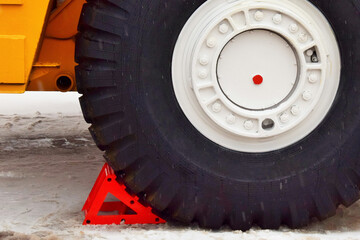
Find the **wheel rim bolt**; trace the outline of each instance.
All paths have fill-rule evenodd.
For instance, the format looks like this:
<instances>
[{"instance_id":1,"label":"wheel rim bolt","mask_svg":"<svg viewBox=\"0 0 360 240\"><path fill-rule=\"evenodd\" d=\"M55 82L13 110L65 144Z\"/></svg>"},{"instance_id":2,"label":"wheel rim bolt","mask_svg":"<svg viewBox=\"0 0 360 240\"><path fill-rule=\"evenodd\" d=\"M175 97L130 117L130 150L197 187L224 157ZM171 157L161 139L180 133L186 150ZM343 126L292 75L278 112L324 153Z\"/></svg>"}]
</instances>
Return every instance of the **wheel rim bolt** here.
<instances>
[{"instance_id":1,"label":"wheel rim bolt","mask_svg":"<svg viewBox=\"0 0 360 240\"><path fill-rule=\"evenodd\" d=\"M280 24L282 21L282 15L280 14L276 14L273 18L273 22L276 24Z\"/></svg>"},{"instance_id":2,"label":"wheel rim bolt","mask_svg":"<svg viewBox=\"0 0 360 240\"><path fill-rule=\"evenodd\" d=\"M227 33L229 29L229 26L228 25L224 23L225 24L221 24L219 27L219 31L223 34Z\"/></svg>"},{"instance_id":3,"label":"wheel rim bolt","mask_svg":"<svg viewBox=\"0 0 360 240\"><path fill-rule=\"evenodd\" d=\"M309 91L305 91L302 96L304 97L302 98L306 101L308 101L312 99L312 93Z\"/></svg>"},{"instance_id":4,"label":"wheel rim bolt","mask_svg":"<svg viewBox=\"0 0 360 240\"><path fill-rule=\"evenodd\" d=\"M209 38L207 41L207 46L210 48L212 48L216 46L216 39L214 38Z\"/></svg>"},{"instance_id":5,"label":"wheel rim bolt","mask_svg":"<svg viewBox=\"0 0 360 240\"><path fill-rule=\"evenodd\" d=\"M296 24L291 24L289 27L290 32L292 33L296 33L299 29L298 25Z\"/></svg>"},{"instance_id":6,"label":"wheel rim bolt","mask_svg":"<svg viewBox=\"0 0 360 240\"><path fill-rule=\"evenodd\" d=\"M254 125L253 121L251 120L247 120L246 122L245 120L244 127L246 130L250 130L253 129Z\"/></svg>"},{"instance_id":7,"label":"wheel rim bolt","mask_svg":"<svg viewBox=\"0 0 360 240\"><path fill-rule=\"evenodd\" d=\"M313 55L314 51L310 49L306 51L306 55L309 57L311 57Z\"/></svg>"},{"instance_id":8,"label":"wheel rim bolt","mask_svg":"<svg viewBox=\"0 0 360 240\"><path fill-rule=\"evenodd\" d=\"M206 56L201 57L199 61L201 65L205 66L206 65L209 63L209 59L208 56L204 55Z\"/></svg>"},{"instance_id":9,"label":"wheel rim bolt","mask_svg":"<svg viewBox=\"0 0 360 240\"><path fill-rule=\"evenodd\" d=\"M261 11L256 11L254 17L256 21L260 21L264 19L264 13Z\"/></svg>"},{"instance_id":10,"label":"wheel rim bolt","mask_svg":"<svg viewBox=\"0 0 360 240\"><path fill-rule=\"evenodd\" d=\"M200 70L199 72L199 76L202 80L203 79L207 78L208 74L207 70Z\"/></svg>"},{"instance_id":11,"label":"wheel rim bolt","mask_svg":"<svg viewBox=\"0 0 360 240\"><path fill-rule=\"evenodd\" d=\"M227 116L226 119L227 123L232 125L233 124L235 123L236 119L236 117L232 114L231 114Z\"/></svg>"},{"instance_id":12,"label":"wheel rim bolt","mask_svg":"<svg viewBox=\"0 0 360 240\"><path fill-rule=\"evenodd\" d=\"M295 105L295 107L294 105L291 109L291 113L295 116L299 115L300 111L300 107Z\"/></svg>"},{"instance_id":13,"label":"wheel rim bolt","mask_svg":"<svg viewBox=\"0 0 360 240\"><path fill-rule=\"evenodd\" d=\"M221 111L222 107L223 106L219 103L214 103L212 107L213 112L218 113Z\"/></svg>"},{"instance_id":14,"label":"wheel rim bolt","mask_svg":"<svg viewBox=\"0 0 360 240\"><path fill-rule=\"evenodd\" d=\"M313 73L311 74L310 74L308 79L310 83L316 83L319 79L317 74Z\"/></svg>"},{"instance_id":15,"label":"wheel rim bolt","mask_svg":"<svg viewBox=\"0 0 360 240\"><path fill-rule=\"evenodd\" d=\"M290 117L287 113L283 113L280 117L280 121L283 123L287 123L290 119Z\"/></svg>"}]
</instances>

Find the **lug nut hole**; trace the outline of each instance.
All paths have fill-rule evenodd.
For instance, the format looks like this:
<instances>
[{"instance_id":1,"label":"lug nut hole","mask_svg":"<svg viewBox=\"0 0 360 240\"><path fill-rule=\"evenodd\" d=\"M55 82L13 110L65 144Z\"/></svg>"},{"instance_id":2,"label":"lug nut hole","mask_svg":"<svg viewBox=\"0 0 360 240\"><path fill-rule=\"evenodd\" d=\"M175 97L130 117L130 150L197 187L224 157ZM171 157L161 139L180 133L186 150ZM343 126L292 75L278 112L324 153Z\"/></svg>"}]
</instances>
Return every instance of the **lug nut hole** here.
<instances>
[{"instance_id":1,"label":"lug nut hole","mask_svg":"<svg viewBox=\"0 0 360 240\"><path fill-rule=\"evenodd\" d=\"M268 131L273 129L275 125L274 121L271 119L265 119L262 123L262 127L264 130L268 130Z\"/></svg>"}]
</instances>

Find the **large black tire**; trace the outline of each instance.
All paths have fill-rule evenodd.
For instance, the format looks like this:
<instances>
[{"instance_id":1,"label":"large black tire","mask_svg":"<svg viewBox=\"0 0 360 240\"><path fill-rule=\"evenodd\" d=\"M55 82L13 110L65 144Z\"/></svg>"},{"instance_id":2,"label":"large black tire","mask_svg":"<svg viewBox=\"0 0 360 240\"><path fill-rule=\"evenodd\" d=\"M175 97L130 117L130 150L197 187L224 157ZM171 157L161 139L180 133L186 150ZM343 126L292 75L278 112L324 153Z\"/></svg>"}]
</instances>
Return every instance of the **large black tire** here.
<instances>
[{"instance_id":1,"label":"large black tire","mask_svg":"<svg viewBox=\"0 0 360 240\"><path fill-rule=\"evenodd\" d=\"M92 124L90 131L99 148L105 151L105 158L132 191L164 216L187 224L196 220L203 227L218 228L226 223L235 229L247 230L255 223L263 228L278 228L282 223L294 228L307 225L312 217L324 219L334 215L339 204L349 206L359 199L360 171L360 94L360 0L331 1L327 0L311 0L325 15L333 27L341 50L342 62L341 86L331 111L319 127L303 140L285 149L261 154L242 153L226 149L212 142L199 133L186 118L176 100L172 84L171 71L172 54L179 33L190 16L206 0L88 0L83 9L76 46L77 76L77 87L82 96L80 100L86 121Z\"/></svg>"}]
</instances>

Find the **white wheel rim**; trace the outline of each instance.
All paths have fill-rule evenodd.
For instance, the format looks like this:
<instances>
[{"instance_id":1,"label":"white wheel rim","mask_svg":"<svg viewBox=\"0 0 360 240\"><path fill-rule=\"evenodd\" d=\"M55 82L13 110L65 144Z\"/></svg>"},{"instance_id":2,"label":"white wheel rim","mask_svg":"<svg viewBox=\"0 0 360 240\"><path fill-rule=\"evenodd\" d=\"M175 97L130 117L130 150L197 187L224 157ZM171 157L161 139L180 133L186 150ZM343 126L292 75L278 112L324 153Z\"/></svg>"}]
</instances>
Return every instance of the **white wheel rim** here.
<instances>
[{"instance_id":1,"label":"white wheel rim","mask_svg":"<svg viewBox=\"0 0 360 240\"><path fill-rule=\"evenodd\" d=\"M174 89L178 101L187 118L202 134L217 144L233 150L245 152L265 152L281 149L301 140L315 129L325 117L333 103L339 86L341 62L338 46L333 32L328 22L316 7L305 0L273 0L264 2L250 0L236 1L208 0L193 14L184 27L175 46L172 67Z\"/></svg>"}]
</instances>

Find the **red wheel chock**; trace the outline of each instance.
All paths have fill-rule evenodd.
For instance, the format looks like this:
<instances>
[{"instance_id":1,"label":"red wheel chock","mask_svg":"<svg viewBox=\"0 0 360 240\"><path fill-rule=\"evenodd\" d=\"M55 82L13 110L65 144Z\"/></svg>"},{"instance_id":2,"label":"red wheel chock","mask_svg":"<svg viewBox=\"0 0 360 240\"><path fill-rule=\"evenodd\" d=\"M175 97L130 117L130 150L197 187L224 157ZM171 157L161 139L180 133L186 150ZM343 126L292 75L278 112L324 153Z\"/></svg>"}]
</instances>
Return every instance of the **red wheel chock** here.
<instances>
[{"instance_id":1,"label":"red wheel chock","mask_svg":"<svg viewBox=\"0 0 360 240\"><path fill-rule=\"evenodd\" d=\"M113 170L108 164L105 163L82 210L85 214L85 219L82 225L99 225L122 224L156 224L165 223L166 221L154 214L151 207L145 206L138 201L139 199L137 196L129 194L126 190L125 185L116 181L116 176ZM104 202L109 192L120 201ZM98 213L104 213L101 215Z\"/></svg>"}]
</instances>

